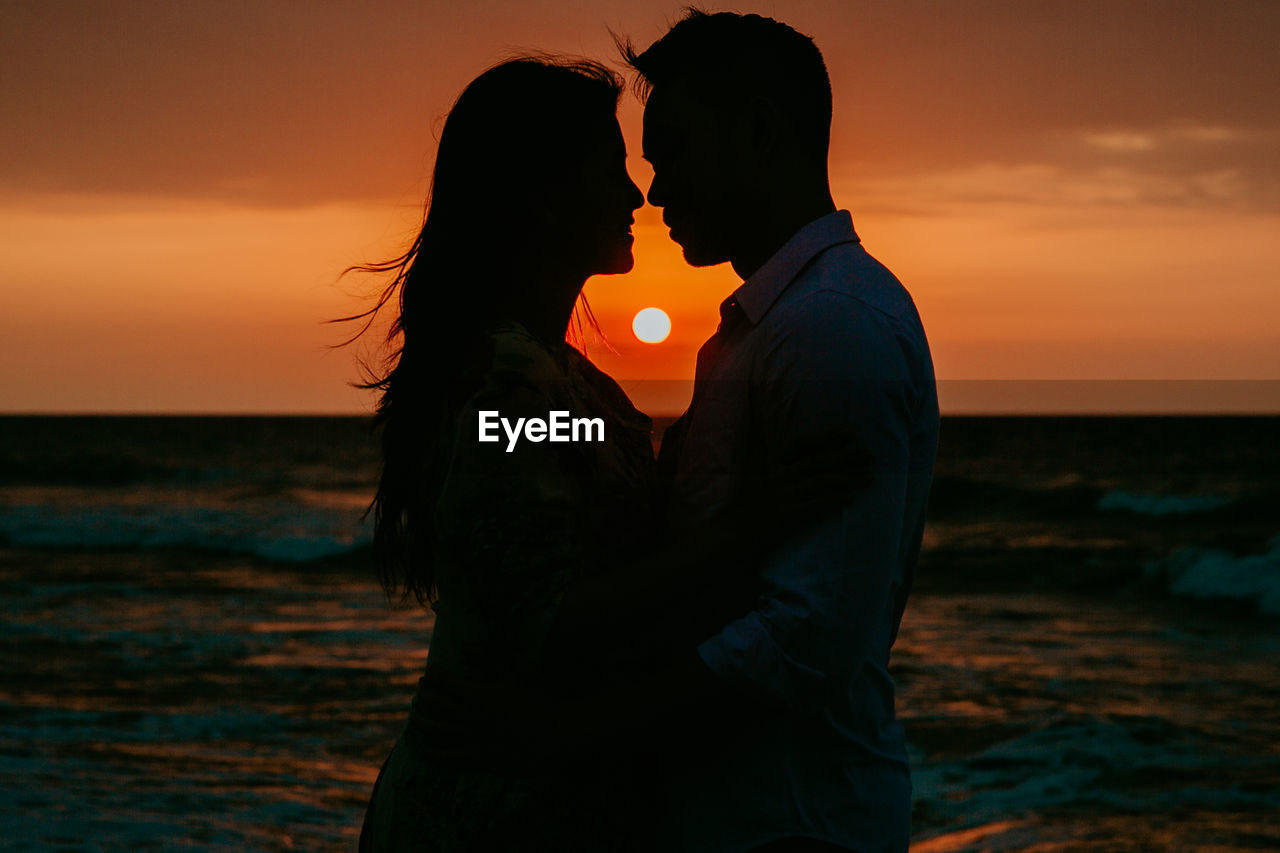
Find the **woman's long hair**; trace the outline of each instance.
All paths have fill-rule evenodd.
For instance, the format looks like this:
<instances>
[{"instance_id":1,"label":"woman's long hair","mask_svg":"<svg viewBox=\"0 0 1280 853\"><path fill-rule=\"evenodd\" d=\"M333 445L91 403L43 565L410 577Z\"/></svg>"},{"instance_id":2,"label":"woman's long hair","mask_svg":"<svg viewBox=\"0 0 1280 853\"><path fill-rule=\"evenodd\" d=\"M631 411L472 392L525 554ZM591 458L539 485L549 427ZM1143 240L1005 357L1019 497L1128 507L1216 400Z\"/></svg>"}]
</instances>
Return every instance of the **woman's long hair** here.
<instances>
[{"instance_id":1,"label":"woman's long hair","mask_svg":"<svg viewBox=\"0 0 1280 853\"><path fill-rule=\"evenodd\" d=\"M523 202L547 196L578 157L590 128L615 115L622 87L620 76L596 62L539 56L510 60L487 70L466 87L451 109L441 133L424 222L416 240L404 254L386 262L354 266L348 270L392 275L371 309L343 320L365 320L360 337L387 304L399 306L387 336L389 369L360 386L380 391L374 423L381 432L383 464L379 485L370 508L375 521L374 546L386 593L412 594L424 604L436 596L431 514L443 480L439 447L460 403L459 375L479 336L498 318L521 274L511 267L531 238L524 230Z\"/></svg>"}]
</instances>

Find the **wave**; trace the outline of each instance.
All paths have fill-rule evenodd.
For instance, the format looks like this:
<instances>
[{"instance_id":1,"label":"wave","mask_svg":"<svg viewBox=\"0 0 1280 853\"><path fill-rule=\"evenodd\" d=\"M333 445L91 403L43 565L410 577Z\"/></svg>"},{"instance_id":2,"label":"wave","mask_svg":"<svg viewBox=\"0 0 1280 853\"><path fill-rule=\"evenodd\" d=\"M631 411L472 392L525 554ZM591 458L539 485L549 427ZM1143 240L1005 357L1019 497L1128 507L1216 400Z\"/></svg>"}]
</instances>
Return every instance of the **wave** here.
<instances>
[{"instance_id":1,"label":"wave","mask_svg":"<svg viewBox=\"0 0 1280 853\"><path fill-rule=\"evenodd\" d=\"M1240 556L1219 549L1190 547L1181 549L1168 557L1147 567L1146 574L1164 584L1169 594L1179 598L1236 600L1252 603L1264 614L1280 615L1280 536L1276 536L1263 553Z\"/></svg>"},{"instance_id":2,"label":"wave","mask_svg":"<svg viewBox=\"0 0 1280 853\"><path fill-rule=\"evenodd\" d=\"M337 465L282 465L277 469L223 465L182 465L150 460L118 459L81 455L52 461L19 460L0 474L0 486L103 487L153 486L175 488L233 487L286 489L293 488L314 488L332 490L371 490L377 481L369 472L347 470Z\"/></svg>"},{"instance_id":3,"label":"wave","mask_svg":"<svg viewBox=\"0 0 1280 853\"><path fill-rule=\"evenodd\" d=\"M1231 497L1213 493L1183 494L1153 493L1116 489L1106 490L1098 486L1064 477L1040 483L1029 482L1017 483L952 476L938 476L933 482L929 508L932 516L995 515L1001 514L1029 517L1091 516L1097 513L1123 513L1158 518L1218 513L1224 510L1255 517L1259 502L1269 507L1276 496L1271 490Z\"/></svg>"},{"instance_id":4,"label":"wave","mask_svg":"<svg viewBox=\"0 0 1280 853\"><path fill-rule=\"evenodd\" d=\"M85 550L120 550L178 548L251 555L271 561L299 563L327 558L359 549L371 541L370 525L348 511L311 507L283 506L268 510L146 504L129 506L53 507L46 505L23 505L0 508L0 541L19 547Z\"/></svg>"},{"instance_id":5,"label":"wave","mask_svg":"<svg viewBox=\"0 0 1280 853\"><path fill-rule=\"evenodd\" d=\"M1119 510L1155 517L1211 512L1233 504L1233 500L1222 496L1206 494L1196 495L1161 495L1134 493L1122 491L1112 491L1101 497L1097 504L1097 509L1106 511Z\"/></svg>"},{"instance_id":6,"label":"wave","mask_svg":"<svg viewBox=\"0 0 1280 853\"><path fill-rule=\"evenodd\" d=\"M917 812L933 825L949 825L954 830L1060 809L1099 808L1136 814L1179 809L1274 810L1275 799L1269 788L1250 783L1250 778L1269 778L1280 766L1275 756L1265 755L1232 763L1238 779L1218 771L1226 758L1190 731L1156 715L1057 713L1047 715L1028 732L1009 725L1008 737L974 753L953 759L931 760L912 745L912 783ZM1040 849L1023 837L1008 846L966 846L962 849L1007 850ZM948 723L963 734L965 722L954 719ZM941 851L960 847L938 846Z\"/></svg>"},{"instance_id":7,"label":"wave","mask_svg":"<svg viewBox=\"0 0 1280 853\"><path fill-rule=\"evenodd\" d=\"M1025 515L1029 514L1068 515L1089 514L1095 511L1100 491L1093 486L1072 482L1053 482L1042 484L1020 484L952 475L940 475L934 477L929 498L929 513L934 517L1005 514Z\"/></svg>"}]
</instances>

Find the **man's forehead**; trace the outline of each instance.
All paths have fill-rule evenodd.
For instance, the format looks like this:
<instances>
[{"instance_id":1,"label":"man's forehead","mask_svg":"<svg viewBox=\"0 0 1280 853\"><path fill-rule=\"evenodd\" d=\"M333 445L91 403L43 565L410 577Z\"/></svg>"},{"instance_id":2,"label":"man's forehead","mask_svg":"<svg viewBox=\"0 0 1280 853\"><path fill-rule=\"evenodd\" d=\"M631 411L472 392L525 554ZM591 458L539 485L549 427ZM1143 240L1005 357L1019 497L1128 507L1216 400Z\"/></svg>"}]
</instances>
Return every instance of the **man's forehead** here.
<instances>
[{"instance_id":1,"label":"man's forehead","mask_svg":"<svg viewBox=\"0 0 1280 853\"><path fill-rule=\"evenodd\" d=\"M692 88L687 81L670 81L654 87L646 100L645 109L645 117L652 115L657 118L669 121L676 120L693 112L697 107L693 97Z\"/></svg>"},{"instance_id":2,"label":"man's forehead","mask_svg":"<svg viewBox=\"0 0 1280 853\"><path fill-rule=\"evenodd\" d=\"M682 82L665 83L653 89L646 101L643 117L643 129L646 138L659 138L664 135L679 132L705 117L705 110L694 97L688 84Z\"/></svg>"}]
</instances>

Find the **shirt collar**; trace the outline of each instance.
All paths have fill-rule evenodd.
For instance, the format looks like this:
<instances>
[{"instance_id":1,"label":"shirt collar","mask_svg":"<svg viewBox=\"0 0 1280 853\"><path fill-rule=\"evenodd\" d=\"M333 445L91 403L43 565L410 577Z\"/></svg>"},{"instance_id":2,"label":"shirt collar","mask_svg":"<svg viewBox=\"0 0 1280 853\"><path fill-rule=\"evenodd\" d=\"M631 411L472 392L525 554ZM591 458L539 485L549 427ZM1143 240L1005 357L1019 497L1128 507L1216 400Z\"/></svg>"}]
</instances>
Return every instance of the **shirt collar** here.
<instances>
[{"instance_id":1,"label":"shirt collar","mask_svg":"<svg viewBox=\"0 0 1280 853\"><path fill-rule=\"evenodd\" d=\"M721 306L721 315L738 308L752 326L759 322L789 285L815 257L834 245L861 241L854 230L850 213L844 209L817 218L800 229L758 270L745 280Z\"/></svg>"}]
</instances>

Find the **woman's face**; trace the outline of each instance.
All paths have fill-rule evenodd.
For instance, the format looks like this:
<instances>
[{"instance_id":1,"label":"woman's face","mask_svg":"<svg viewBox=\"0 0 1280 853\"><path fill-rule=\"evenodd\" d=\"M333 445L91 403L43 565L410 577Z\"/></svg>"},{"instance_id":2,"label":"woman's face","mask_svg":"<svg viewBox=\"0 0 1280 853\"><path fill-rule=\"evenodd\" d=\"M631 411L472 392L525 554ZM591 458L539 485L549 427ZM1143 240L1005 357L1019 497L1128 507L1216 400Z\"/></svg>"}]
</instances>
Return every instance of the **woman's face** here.
<instances>
[{"instance_id":1,"label":"woman's face","mask_svg":"<svg viewBox=\"0 0 1280 853\"><path fill-rule=\"evenodd\" d=\"M556 189L556 229L564 250L581 263L580 269L587 275L626 273L634 266L631 227L634 222L633 212L643 204L643 194L627 173L625 144L617 120L612 118L602 123L585 139L581 156L567 174L564 184Z\"/></svg>"}]
</instances>

